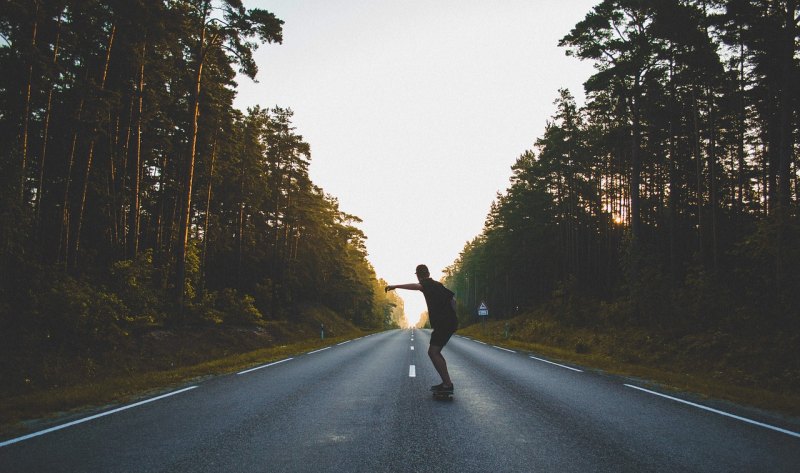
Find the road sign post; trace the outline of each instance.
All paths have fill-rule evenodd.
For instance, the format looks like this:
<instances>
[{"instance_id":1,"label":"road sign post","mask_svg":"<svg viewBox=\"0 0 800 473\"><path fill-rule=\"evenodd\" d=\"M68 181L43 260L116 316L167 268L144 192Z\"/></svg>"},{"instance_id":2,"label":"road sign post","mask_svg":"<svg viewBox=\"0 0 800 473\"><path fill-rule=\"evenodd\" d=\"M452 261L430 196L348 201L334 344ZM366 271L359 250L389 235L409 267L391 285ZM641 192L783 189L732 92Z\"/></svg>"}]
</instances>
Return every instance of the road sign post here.
<instances>
[{"instance_id":1,"label":"road sign post","mask_svg":"<svg viewBox=\"0 0 800 473\"><path fill-rule=\"evenodd\" d=\"M489 314L489 310L484 301L482 301L478 309L478 315L482 320L482 324L484 332L485 334L486 328L486 320Z\"/></svg>"},{"instance_id":2,"label":"road sign post","mask_svg":"<svg viewBox=\"0 0 800 473\"><path fill-rule=\"evenodd\" d=\"M482 301L478 309L478 316L484 317L488 317L489 313L488 307L486 306L485 302Z\"/></svg>"}]
</instances>

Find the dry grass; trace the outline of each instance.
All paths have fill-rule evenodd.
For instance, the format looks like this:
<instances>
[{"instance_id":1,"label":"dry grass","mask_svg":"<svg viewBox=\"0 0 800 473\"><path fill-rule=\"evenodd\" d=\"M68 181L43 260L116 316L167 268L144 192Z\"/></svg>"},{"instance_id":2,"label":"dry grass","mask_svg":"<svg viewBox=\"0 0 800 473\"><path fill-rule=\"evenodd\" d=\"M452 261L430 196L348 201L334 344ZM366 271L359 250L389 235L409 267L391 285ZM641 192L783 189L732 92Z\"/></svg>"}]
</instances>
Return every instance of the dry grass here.
<instances>
[{"instance_id":1,"label":"dry grass","mask_svg":"<svg viewBox=\"0 0 800 473\"><path fill-rule=\"evenodd\" d=\"M54 388L16 396L0 399L0 434L4 436L13 435L27 429L25 424L46 421L55 417L69 417L79 411L85 411L111 404L125 403L174 389L211 376L217 376L239 371L249 367L282 359L335 344L354 337L350 335L321 340L317 338L255 350L193 365L166 370L154 371L110 378L71 386Z\"/></svg>"},{"instance_id":2,"label":"dry grass","mask_svg":"<svg viewBox=\"0 0 800 473\"><path fill-rule=\"evenodd\" d=\"M769 410L792 416L800 416L800 393L790 387L774 385L767 389L758 386L746 376L741 376L741 370L733 368L721 370L696 360L689 359L684 355L667 355L666 351L653 353L646 347L621 346L620 337L588 330L569 329L550 322L535 321L521 318L521 320L488 322L485 326L477 324L459 330L459 334L464 335L500 346L536 353L558 360L626 377L644 379L676 391L690 392L701 396ZM506 338L506 327L509 323L509 336ZM532 341L538 339L547 341L543 343ZM538 330L538 334L531 333Z\"/></svg>"}]
</instances>

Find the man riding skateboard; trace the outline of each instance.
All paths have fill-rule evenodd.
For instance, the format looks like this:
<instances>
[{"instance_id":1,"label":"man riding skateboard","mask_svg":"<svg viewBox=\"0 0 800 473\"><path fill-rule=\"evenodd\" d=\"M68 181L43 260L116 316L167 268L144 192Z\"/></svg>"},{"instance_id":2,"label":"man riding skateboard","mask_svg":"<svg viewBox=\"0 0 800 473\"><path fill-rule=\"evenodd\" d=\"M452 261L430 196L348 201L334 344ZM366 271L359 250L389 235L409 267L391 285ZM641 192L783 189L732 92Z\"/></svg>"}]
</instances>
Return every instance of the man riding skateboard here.
<instances>
[{"instance_id":1,"label":"man riding skateboard","mask_svg":"<svg viewBox=\"0 0 800 473\"><path fill-rule=\"evenodd\" d=\"M445 358L440 353L458 327L458 322L455 309L456 305L455 294L439 282L432 279L426 265L421 264L416 267L415 273L419 282L406 284L386 286L385 291L390 291L396 289L417 290L422 292L425 298L428 309L429 319L433 331L431 336L428 354L434 367L442 379L442 383L431 387L434 394L453 394L454 387L449 375Z\"/></svg>"}]
</instances>

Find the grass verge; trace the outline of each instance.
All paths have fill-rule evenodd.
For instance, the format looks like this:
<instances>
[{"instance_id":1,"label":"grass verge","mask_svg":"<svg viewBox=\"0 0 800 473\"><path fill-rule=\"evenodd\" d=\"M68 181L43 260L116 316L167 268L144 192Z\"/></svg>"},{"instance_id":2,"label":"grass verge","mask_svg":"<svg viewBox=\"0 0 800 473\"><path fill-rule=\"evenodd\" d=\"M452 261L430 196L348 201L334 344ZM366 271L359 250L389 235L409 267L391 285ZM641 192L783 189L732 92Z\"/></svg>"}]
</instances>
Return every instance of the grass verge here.
<instances>
[{"instance_id":1,"label":"grass verge","mask_svg":"<svg viewBox=\"0 0 800 473\"><path fill-rule=\"evenodd\" d=\"M361 335L351 334L322 340L318 338L292 342L282 345L269 347L182 367L113 377L93 382L49 389L23 395L11 396L0 399L0 436L10 437L52 422L55 418L70 418L89 411L98 410L110 404L122 404L149 397L210 377L232 373L254 366L294 356L336 344Z\"/></svg>"},{"instance_id":2,"label":"grass verge","mask_svg":"<svg viewBox=\"0 0 800 473\"><path fill-rule=\"evenodd\" d=\"M722 400L767 410L794 417L800 416L800 394L790 389L766 389L750 385L743 385L742 380L727 372L707 368L703 363L691 363L680 359L663 357L658 361L631 355L631 351L615 347L590 345L585 334L571 332L563 327L557 336L550 336L557 344L543 343L522 339L513 329L516 321L494 321L484 324L475 324L459 330L459 334L499 346L535 353L558 360L624 377L637 378L675 392L689 392L704 398ZM506 335L510 325L511 333ZM637 362L625 361L631 359Z\"/></svg>"}]
</instances>

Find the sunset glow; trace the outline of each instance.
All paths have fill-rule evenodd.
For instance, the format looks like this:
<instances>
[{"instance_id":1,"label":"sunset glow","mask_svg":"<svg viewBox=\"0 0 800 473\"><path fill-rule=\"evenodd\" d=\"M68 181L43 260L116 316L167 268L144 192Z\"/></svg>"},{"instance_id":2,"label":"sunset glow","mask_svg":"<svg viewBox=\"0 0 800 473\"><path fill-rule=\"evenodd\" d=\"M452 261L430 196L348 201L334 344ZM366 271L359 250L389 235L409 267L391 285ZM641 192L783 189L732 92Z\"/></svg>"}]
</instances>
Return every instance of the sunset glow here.
<instances>
[{"instance_id":1,"label":"sunset glow","mask_svg":"<svg viewBox=\"0 0 800 473\"><path fill-rule=\"evenodd\" d=\"M416 327L422 317L423 313L417 313L416 315L412 313L406 312L405 315L407 327Z\"/></svg>"}]
</instances>

